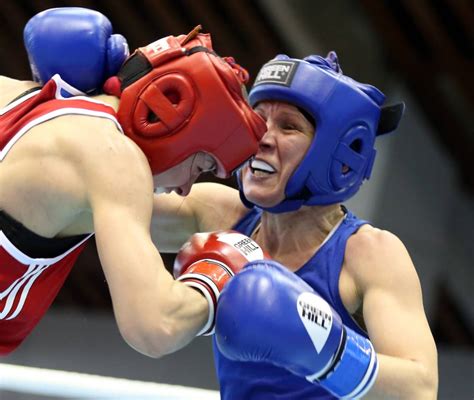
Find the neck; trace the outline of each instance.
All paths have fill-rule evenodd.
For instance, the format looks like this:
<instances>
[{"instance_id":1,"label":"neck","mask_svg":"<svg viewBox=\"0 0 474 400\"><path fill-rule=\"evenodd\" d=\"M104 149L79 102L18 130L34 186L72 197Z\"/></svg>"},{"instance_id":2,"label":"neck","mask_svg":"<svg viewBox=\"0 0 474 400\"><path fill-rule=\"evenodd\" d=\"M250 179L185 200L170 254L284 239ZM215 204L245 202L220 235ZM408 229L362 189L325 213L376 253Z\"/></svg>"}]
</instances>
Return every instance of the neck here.
<instances>
[{"instance_id":1,"label":"neck","mask_svg":"<svg viewBox=\"0 0 474 400\"><path fill-rule=\"evenodd\" d=\"M255 233L255 240L275 259L283 263L291 269L296 269L301 266L301 260L306 261L319 247L334 227L341 219L345 215L339 203L327 206L303 206L299 210L291 212L274 214L266 212L263 212L261 220L261 226Z\"/></svg>"}]
</instances>

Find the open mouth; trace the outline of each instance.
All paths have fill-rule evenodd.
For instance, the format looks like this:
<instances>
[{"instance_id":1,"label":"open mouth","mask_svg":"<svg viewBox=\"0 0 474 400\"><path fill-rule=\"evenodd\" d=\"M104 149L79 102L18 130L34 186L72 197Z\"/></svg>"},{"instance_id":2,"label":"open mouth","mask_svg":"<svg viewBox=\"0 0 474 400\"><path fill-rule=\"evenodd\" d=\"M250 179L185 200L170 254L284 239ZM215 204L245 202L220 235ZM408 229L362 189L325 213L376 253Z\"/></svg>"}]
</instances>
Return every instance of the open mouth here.
<instances>
[{"instance_id":1,"label":"open mouth","mask_svg":"<svg viewBox=\"0 0 474 400\"><path fill-rule=\"evenodd\" d=\"M273 166L262 160L257 159L253 159L249 162L249 166L252 173L253 174L257 176L261 176L270 175L276 172L276 170Z\"/></svg>"}]
</instances>

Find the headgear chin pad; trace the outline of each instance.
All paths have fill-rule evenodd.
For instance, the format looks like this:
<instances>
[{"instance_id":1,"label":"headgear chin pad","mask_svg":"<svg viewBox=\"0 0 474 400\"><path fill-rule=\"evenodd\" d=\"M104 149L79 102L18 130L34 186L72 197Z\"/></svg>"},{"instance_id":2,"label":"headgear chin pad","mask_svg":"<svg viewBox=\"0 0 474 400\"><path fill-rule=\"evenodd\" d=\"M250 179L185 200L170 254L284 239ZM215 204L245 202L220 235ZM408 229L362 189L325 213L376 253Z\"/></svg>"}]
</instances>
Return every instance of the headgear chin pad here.
<instances>
[{"instance_id":1,"label":"headgear chin pad","mask_svg":"<svg viewBox=\"0 0 474 400\"><path fill-rule=\"evenodd\" d=\"M104 86L104 91L120 96L120 101L117 116L126 135L136 143L148 158L153 174L159 174L198 152L204 152L213 156L217 164L216 176L227 177L243 163L256 153L259 141L267 129L263 119L254 112L247 102L244 87L246 72L234 62L220 57L213 51L210 35L198 33L200 26L187 35L168 36L136 50L126 61L116 77L111 78Z\"/></svg>"},{"instance_id":2,"label":"headgear chin pad","mask_svg":"<svg viewBox=\"0 0 474 400\"><path fill-rule=\"evenodd\" d=\"M285 190L285 200L276 206L267 209L272 212L283 212L296 210L303 205L325 205L345 201L356 193L365 179L369 179L376 153L374 146L376 135L387 132L396 128L403 112L397 114L398 118L390 117L390 122L381 130L379 126L385 96L381 91L370 85L360 83L343 74L335 52L330 52L327 58L315 55L300 59L294 59L284 55L279 55L262 67L249 94L249 99L252 106L265 100L286 102L296 106L310 115L315 123L315 133L314 138L305 156L288 181ZM241 187L241 197L248 203Z\"/></svg>"}]
</instances>

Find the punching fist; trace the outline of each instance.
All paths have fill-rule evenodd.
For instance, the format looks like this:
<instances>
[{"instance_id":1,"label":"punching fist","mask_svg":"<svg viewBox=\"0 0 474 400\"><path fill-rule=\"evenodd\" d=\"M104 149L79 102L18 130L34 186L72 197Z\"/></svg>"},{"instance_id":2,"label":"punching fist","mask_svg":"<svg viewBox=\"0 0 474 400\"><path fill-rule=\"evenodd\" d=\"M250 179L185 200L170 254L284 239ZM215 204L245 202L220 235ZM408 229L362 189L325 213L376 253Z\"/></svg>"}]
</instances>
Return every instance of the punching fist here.
<instances>
[{"instance_id":1,"label":"punching fist","mask_svg":"<svg viewBox=\"0 0 474 400\"><path fill-rule=\"evenodd\" d=\"M207 298L209 305L209 318L204 327L198 334L210 335L214 332L216 302L224 286L234 274L238 272L250 261L264 259L264 253L258 244L249 237L234 231L218 231L218 232L194 234L182 247L175 258L174 273L175 278L200 291Z\"/></svg>"},{"instance_id":2,"label":"punching fist","mask_svg":"<svg viewBox=\"0 0 474 400\"><path fill-rule=\"evenodd\" d=\"M66 7L62 8L52 8L39 13L30 19L24 29L24 42L34 80L42 84L46 83L54 74L59 74L63 80L87 94L101 89L103 84L108 77L115 75L129 54L129 48L126 40L121 34L113 34L111 22L102 14L93 10L77 7Z\"/></svg>"},{"instance_id":3,"label":"punching fist","mask_svg":"<svg viewBox=\"0 0 474 400\"><path fill-rule=\"evenodd\" d=\"M377 357L370 341L344 325L336 311L308 285L296 275L275 261L264 260L250 263L226 285L219 299L215 330L217 346L224 356L232 360L239 361L267 362L289 371L312 382L316 382L338 397L354 399L363 396L373 385L377 372Z\"/></svg>"}]
</instances>

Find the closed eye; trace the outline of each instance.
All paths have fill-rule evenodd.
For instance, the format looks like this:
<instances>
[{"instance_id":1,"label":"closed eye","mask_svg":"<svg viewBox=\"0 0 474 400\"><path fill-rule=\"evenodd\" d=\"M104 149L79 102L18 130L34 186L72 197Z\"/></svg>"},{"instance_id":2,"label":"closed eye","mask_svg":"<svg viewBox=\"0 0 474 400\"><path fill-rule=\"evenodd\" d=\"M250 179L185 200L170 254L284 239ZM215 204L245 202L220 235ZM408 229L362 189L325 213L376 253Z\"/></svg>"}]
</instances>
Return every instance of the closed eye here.
<instances>
[{"instance_id":1,"label":"closed eye","mask_svg":"<svg viewBox=\"0 0 474 400\"><path fill-rule=\"evenodd\" d=\"M303 132L303 130L300 126L292 124L287 124L282 126L282 129L288 131L294 131Z\"/></svg>"},{"instance_id":2,"label":"closed eye","mask_svg":"<svg viewBox=\"0 0 474 400\"><path fill-rule=\"evenodd\" d=\"M216 166L212 166L212 167L205 169L204 168L202 172L211 172L215 173L217 168Z\"/></svg>"},{"instance_id":3,"label":"closed eye","mask_svg":"<svg viewBox=\"0 0 474 400\"><path fill-rule=\"evenodd\" d=\"M200 174L203 173L211 172L215 173L217 168L217 166L214 162L214 164L208 167L198 167L198 171Z\"/></svg>"}]
</instances>

